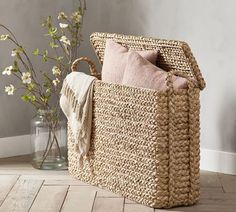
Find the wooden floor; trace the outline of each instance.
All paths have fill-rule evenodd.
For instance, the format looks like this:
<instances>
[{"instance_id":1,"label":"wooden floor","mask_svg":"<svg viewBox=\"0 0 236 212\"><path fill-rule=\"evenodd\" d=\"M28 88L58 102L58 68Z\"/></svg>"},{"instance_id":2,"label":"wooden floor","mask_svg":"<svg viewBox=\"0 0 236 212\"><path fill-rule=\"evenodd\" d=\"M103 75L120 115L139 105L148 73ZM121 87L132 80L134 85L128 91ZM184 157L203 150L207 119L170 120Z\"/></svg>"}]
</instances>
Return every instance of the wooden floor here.
<instances>
[{"instance_id":1,"label":"wooden floor","mask_svg":"<svg viewBox=\"0 0 236 212\"><path fill-rule=\"evenodd\" d=\"M8 212L12 211L21 212L27 211L36 212L56 212L60 211L67 212L146 212L181 211L200 211L208 212L206 211L236 212L236 176L227 175L202 171L201 174L201 198L199 203L190 207L179 207L167 210L155 209L146 207L112 193L86 184L78 181L69 176L67 171L42 171L33 169L29 163L27 157L16 157L18 158L0 159L0 212Z\"/></svg>"}]
</instances>

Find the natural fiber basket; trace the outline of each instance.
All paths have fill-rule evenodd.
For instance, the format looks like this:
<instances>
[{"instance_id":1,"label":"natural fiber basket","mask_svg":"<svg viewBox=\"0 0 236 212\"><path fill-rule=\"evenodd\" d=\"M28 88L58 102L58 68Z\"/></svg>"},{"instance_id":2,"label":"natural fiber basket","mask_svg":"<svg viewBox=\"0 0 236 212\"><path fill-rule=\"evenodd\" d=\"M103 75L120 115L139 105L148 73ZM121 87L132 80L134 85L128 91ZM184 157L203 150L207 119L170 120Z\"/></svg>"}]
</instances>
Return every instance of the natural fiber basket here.
<instances>
[{"instance_id":1,"label":"natural fiber basket","mask_svg":"<svg viewBox=\"0 0 236 212\"><path fill-rule=\"evenodd\" d=\"M91 41L101 63L103 58L106 39L112 39L130 49L138 50L155 49L159 51L158 65L169 72L166 81L168 87L167 91L161 92L149 89L129 87L123 85L108 83L96 80L94 85L93 106L93 119L92 126L91 147L83 168L78 168L78 157L75 146L78 141L73 140L71 133L70 126L68 126L69 172L78 179L101 187L122 195L130 199L148 206L158 208L164 208L182 205L189 205L195 203L199 197L199 114L200 110L199 93L205 87L205 83L194 58L187 44L183 42L113 34L101 33L94 33L91 37ZM189 78L189 89L173 90L171 77L174 73ZM100 76L96 73L94 65L88 60L83 58L75 61L71 69L75 71L78 63L83 60L88 61L93 75ZM194 85L193 80L197 81L198 86Z\"/></svg>"}]
</instances>

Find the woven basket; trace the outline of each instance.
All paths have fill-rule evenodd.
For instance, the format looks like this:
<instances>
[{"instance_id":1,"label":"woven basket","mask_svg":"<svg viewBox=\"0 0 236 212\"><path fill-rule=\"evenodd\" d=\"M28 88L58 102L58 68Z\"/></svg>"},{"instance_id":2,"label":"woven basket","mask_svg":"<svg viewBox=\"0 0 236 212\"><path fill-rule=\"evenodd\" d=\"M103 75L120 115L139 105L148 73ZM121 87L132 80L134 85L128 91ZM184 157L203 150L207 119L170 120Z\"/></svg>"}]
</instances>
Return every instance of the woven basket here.
<instances>
[{"instance_id":1,"label":"woven basket","mask_svg":"<svg viewBox=\"0 0 236 212\"><path fill-rule=\"evenodd\" d=\"M93 116L91 142L90 150L82 168L78 168L78 155L76 151L76 142L72 136L70 126L68 126L69 172L78 179L109 190L142 204L156 208L167 208L175 206L194 204L199 198L199 114L200 110L199 93L205 87L205 83L194 58L187 44L183 42L103 33L94 33L90 38L99 59L102 64L106 39L112 39L126 47L133 50L155 49L159 51L158 66L168 71L166 82L168 87L167 91L161 92L153 90L108 83L96 80L94 85L93 106ZM189 82L189 89L173 90L171 77L174 74L186 77ZM78 63L83 60L89 63L92 74L99 77L93 64L85 57L75 61L71 69L75 71ZM197 81L197 88L193 81Z\"/></svg>"}]
</instances>

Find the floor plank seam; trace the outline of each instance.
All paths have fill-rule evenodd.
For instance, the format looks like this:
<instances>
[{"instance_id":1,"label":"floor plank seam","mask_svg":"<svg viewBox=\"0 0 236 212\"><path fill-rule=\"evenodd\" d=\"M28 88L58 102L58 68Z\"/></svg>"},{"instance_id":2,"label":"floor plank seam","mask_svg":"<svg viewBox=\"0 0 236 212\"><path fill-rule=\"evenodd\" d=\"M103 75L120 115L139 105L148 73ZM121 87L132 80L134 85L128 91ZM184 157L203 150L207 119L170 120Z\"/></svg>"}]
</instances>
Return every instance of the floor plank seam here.
<instances>
[{"instance_id":1,"label":"floor plank seam","mask_svg":"<svg viewBox=\"0 0 236 212\"><path fill-rule=\"evenodd\" d=\"M42 181L44 182L42 182L40 187L39 188L34 198L33 199L28 211L30 211L32 206L33 206L34 202L38 195L41 189L44 184L45 180Z\"/></svg>"},{"instance_id":2,"label":"floor plank seam","mask_svg":"<svg viewBox=\"0 0 236 212\"><path fill-rule=\"evenodd\" d=\"M11 188L9 189L9 193L8 191L2 202L0 205L0 209L1 207L8 196L12 190L13 188L16 184L20 177L20 176L19 174L16 180L13 184ZM6 173L6 175L7 175L7 174ZM13 174L13 176L14 176L14 175Z\"/></svg>"},{"instance_id":3,"label":"floor plank seam","mask_svg":"<svg viewBox=\"0 0 236 212\"><path fill-rule=\"evenodd\" d=\"M122 212L124 212L125 208L125 198L123 198L123 208Z\"/></svg>"},{"instance_id":4,"label":"floor plank seam","mask_svg":"<svg viewBox=\"0 0 236 212\"><path fill-rule=\"evenodd\" d=\"M219 180L221 187L223 191L223 193L227 193L224 188L222 181L218 173L217 172L217 176Z\"/></svg>"},{"instance_id":5,"label":"floor plank seam","mask_svg":"<svg viewBox=\"0 0 236 212\"><path fill-rule=\"evenodd\" d=\"M93 212L94 207L96 198L97 198L97 191L96 191L93 202L91 212Z\"/></svg>"},{"instance_id":6,"label":"floor plank seam","mask_svg":"<svg viewBox=\"0 0 236 212\"><path fill-rule=\"evenodd\" d=\"M66 199L70 188L70 186L69 184L65 195L60 208L59 211L60 212L61 212Z\"/></svg>"},{"instance_id":7,"label":"floor plank seam","mask_svg":"<svg viewBox=\"0 0 236 212\"><path fill-rule=\"evenodd\" d=\"M223 193L227 193L224 188L222 184L221 186Z\"/></svg>"}]
</instances>

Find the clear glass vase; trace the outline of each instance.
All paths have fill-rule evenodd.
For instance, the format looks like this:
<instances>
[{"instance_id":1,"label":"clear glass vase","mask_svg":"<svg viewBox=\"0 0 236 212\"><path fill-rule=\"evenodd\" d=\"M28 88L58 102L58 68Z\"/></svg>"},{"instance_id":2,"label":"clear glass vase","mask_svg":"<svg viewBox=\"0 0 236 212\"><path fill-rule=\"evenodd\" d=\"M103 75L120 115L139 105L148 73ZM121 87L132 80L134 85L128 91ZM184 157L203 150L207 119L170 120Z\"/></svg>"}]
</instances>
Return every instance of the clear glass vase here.
<instances>
[{"instance_id":1,"label":"clear glass vase","mask_svg":"<svg viewBox=\"0 0 236 212\"><path fill-rule=\"evenodd\" d=\"M54 112L50 110L38 110L37 114L31 121L31 137L32 157L31 162L33 166L38 169L49 170L63 170L67 169L68 162L67 157L67 143L66 120L58 115Z\"/></svg>"}]
</instances>

